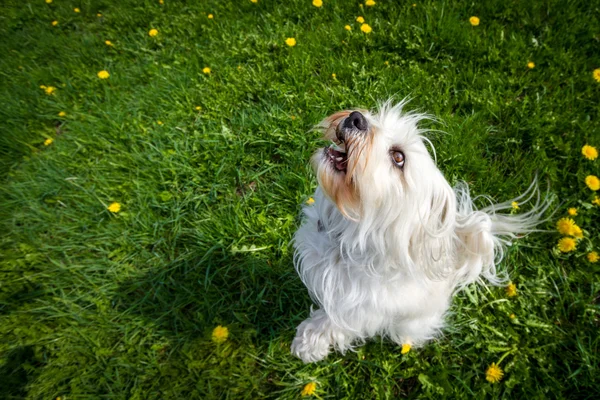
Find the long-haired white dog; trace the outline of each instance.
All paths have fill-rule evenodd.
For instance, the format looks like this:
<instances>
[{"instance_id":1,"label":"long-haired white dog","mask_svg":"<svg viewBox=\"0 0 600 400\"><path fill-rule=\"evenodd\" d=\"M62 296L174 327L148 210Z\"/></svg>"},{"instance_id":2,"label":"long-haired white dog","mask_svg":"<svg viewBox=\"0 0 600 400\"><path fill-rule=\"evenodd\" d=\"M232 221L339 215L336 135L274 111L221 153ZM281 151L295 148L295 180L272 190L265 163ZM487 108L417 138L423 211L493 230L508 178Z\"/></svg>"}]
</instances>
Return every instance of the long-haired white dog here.
<instances>
[{"instance_id":1,"label":"long-haired white dog","mask_svg":"<svg viewBox=\"0 0 600 400\"><path fill-rule=\"evenodd\" d=\"M332 145L318 150L312 158L319 184L314 196L315 203L303 208L304 220L294 238L296 268L318 309L311 311L311 316L300 324L291 351L306 363L322 360L333 349L343 352L375 335L382 335L399 344L421 346L439 333L452 296L457 290L483 277L495 285L506 279L495 269L503 254L503 247L518 235L532 231L549 203L538 200L530 212L512 215L496 213L511 208L511 201L476 210L465 183L453 189L436 166L423 142L429 142L416 124L425 117L421 114L402 112L403 102L393 107L388 101L375 113L364 111L341 111L327 118L318 126ZM539 193L533 183L525 194L516 200Z\"/></svg>"}]
</instances>

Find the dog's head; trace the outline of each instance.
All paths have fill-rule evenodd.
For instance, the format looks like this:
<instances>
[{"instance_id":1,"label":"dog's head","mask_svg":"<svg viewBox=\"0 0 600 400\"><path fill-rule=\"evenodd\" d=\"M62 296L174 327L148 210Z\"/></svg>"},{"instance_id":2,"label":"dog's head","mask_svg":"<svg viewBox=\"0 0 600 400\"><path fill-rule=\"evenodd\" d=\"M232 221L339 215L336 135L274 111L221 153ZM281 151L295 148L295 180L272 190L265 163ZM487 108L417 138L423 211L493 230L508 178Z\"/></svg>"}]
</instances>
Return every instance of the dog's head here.
<instances>
[{"instance_id":1,"label":"dog's head","mask_svg":"<svg viewBox=\"0 0 600 400\"><path fill-rule=\"evenodd\" d=\"M324 132L324 138L333 144L318 150L312 159L320 185L329 198L335 203L344 216L355 221L366 219L372 212L392 218L403 210L427 219L432 213L438 216L447 212L448 202L454 198L453 192L443 176L437 168L424 143L427 140L417 125L425 116L415 113L402 113L403 102L393 107L387 102L375 113L364 110L338 112L325 119L319 126Z\"/></svg>"}]
</instances>

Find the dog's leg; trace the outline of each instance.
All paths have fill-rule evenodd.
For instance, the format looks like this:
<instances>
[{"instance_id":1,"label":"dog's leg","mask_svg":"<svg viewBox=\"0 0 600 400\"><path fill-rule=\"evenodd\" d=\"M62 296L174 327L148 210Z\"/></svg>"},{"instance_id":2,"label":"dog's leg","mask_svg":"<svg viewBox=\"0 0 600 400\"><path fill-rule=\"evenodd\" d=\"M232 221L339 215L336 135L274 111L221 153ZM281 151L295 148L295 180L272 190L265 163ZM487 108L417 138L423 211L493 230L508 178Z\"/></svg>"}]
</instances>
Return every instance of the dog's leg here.
<instances>
[{"instance_id":1,"label":"dog's leg","mask_svg":"<svg viewBox=\"0 0 600 400\"><path fill-rule=\"evenodd\" d=\"M426 342L436 337L440 332L443 325L444 319L443 320L444 313L440 312L427 316L422 316L400 320L392 329L394 330L390 334L391 339L399 345L408 344L414 347L420 347Z\"/></svg>"},{"instance_id":2,"label":"dog's leg","mask_svg":"<svg viewBox=\"0 0 600 400\"><path fill-rule=\"evenodd\" d=\"M334 346L338 350L343 352L347 349L351 348L352 342L356 337L352 333L340 328L334 324L323 310L320 309L315 311L311 312L311 317L302 322L298 327L296 336L292 343L291 349L294 354L306 363L319 361L325 358Z\"/></svg>"}]
</instances>

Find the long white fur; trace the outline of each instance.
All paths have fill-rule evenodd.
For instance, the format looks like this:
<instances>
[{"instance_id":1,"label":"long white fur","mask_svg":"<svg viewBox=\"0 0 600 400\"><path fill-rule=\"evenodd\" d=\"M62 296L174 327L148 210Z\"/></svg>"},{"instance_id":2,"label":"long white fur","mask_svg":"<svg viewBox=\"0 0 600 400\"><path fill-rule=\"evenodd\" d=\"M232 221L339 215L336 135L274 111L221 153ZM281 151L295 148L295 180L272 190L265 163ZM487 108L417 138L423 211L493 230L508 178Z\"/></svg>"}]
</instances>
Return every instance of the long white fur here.
<instances>
[{"instance_id":1,"label":"long white fur","mask_svg":"<svg viewBox=\"0 0 600 400\"><path fill-rule=\"evenodd\" d=\"M305 362L314 362L325 358L333 348L343 353L373 336L382 335L399 344L422 345L439 334L453 294L466 285L483 278L495 285L506 279L497 269L506 245L517 236L533 231L550 202L538 198L530 212L513 215L496 213L510 208L511 201L476 210L466 184L462 183L453 189L436 166L423 141L428 141L417 125L426 115L402 112L403 102L393 106L388 101L375 113L363 113L372 129L372 146L362 155L351 182L360 196L360 205L352 216L344 215L320 185L314 193L315 204L303 208L304 219L294 238L296 268L318 309L312 310L310 317L299 325L291 351ZM402 171L392 165L389 154L392 145L403 150L406 162ZM519 200L538 192L534 182ZM324 159L316 168L330 168Z\"/></svg>"}]
</instances>

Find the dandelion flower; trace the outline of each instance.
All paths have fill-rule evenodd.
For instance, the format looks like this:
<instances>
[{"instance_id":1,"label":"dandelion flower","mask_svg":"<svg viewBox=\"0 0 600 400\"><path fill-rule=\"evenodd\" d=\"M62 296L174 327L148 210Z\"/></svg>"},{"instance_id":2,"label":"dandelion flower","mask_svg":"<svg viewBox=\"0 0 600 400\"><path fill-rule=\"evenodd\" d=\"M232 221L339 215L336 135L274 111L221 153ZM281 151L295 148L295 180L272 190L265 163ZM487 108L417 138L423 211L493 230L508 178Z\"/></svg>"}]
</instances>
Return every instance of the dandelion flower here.
<instances>
[{"instance_id":1,"label":"dandelion flower","mask_svg":"<svg viewBox=\"0 0 600 400\"><path fill-rule=\"evenodd\" d=\"M48 138L44 141L44 145L47 146L48 146L53 143L53 139L52 138Z\"/></svg>"},{"instance_id":2,"label":"dandelion flower","mask_svg":"<svg viewBox=\"0 0 600 400\"><path fill-rule=\"evenodd\" d=\"M159 0L159 4L163 5L164 4L164 0Z\"/></svg>"},{"instance_id":3,"label":"dandelion flower","mask_svg":"<svg viewBox=\"0 0 600 400\"><path fill-rule=\"evenodd\" d=\"M371 0L367 0L365 3L366 6L371 7L375 5L376 3L375 1Z\"/></svg>"},{"instance_id":4,"label":"dandelion flower","mask_svg":"<svg viewBox=\"0 0 600 400\"><path fill-rule=\"evenodd\" d=\"M52 26L57 26L58 25L58 21L56 20L55 20L51 22Z\"/></svg>"},{"instance_id":5,"label":"dandelion flower","mask_svg":"<svg viewBox=\"0 0 600 400\"><path fill-rule=\"evenodd\" d=\"M199 111L203 108L201 106L197 106L196 105L195 110Z\"/></svg>"},{"instance_id":6,"label":"dandelion flower","mask_svg":"<svg viewBox=\"0 0 600 400\"><path fill-rule=\"evenodd\" d=\"M301 392L301 395L304 396L313 396L316 390L316 384L315 382L311 382L307 384L306 384Z\"/></svg>"},{"instance_id":7,"label":"dandelion flower","mask_svg":"<svg viewBox=\"0 0 600 400\"><path fill-rule=\"evenodd\" d=\"M110 75L108 71L104 70L97 72L97 74L98 78L102 79L106 79L109 78Z\"/></svg>"},{"instance_id":8,"label":"dandelion flower","mask_svg":"<svg viewBox=\"0 0 600 400\"><path fill-rule=\"evenodd\" d=\"M336 80L337 79L337 75L334 73L332 73L332 79Z\"/></svg>"},{"instance_id":9,"label":"dandelion flower","mask_svg":"<svg viewBox=\"0 0 600 400\"><path fill-rule=\"evenodd\" d=\"M295 38L287 38L285 41L285 42L288 46L292 47L296 45L296 41Z\"/></svg>"},{"instance_id":10,"label":"dandelion flower","mask_svg":"<svg viewBox=\"0 0 600 400\"><path fill-rule=\"evenodd\" d=\"M62 111L58 113L59 118L60 117L64 117L66 116L66 112Z\"/></svg>"},{"instance_id":11,"label":"dandelion flower","mask_svg":"<svg viewBox=\"0 0 600 400\"><path fill-rule=\"evenodd\" d=\"M401 350L401 354L407 354L411 349L411 345L407 343L403 344L402 345Z\"/></svg>"},{"instance_id":12,"label":"dandelion flower","mask_svg":"<svg viewBox=\"0 0 600 400\"><path fill-rule=\"evenodd\" d=\"M365 22L364 18L362 16L358 16L356 19L357 22L362 24L363 23Z\"/></svg>"},{"instance_id":13,"label":"dandelion flower","mask_svg":"<svg viewBox=\"0 0 600 400\"><path fill-rule=\"evenodd\" d=\"M350 31L352 29L350 25L345 25L344 28L345 30Z\"/></svg>"},{"instance_id":14,"label":"dandelion flower","mask_svg":"<svg viewBox=\"0 0 600 400\"><path fill-rule=\"evenodd\" d=\"M576 247L576 243L575 239L569 237L565 237L561 239L560 239L558 243L558 248L561 252L566 253L573 251Z\"/></svg>"},{"instance_id":15,"label":"dandelion flower","mask_svg":"<svg viewBox=\"0 0 600 400\"><path fill-rule=\"evenodd\" d=\"M311 205L315 203L315 201L313 197L310 197L306 202L306 204Z\"/></svg>"},{"instance_id":16,"label":"dandelion flower","mask_svg":"<svg viewBox=\"0 0 600 400\"><path fill-rule=\"evenodd\" d=\"M514 210L518 210L519 208L518 202L514 201L511 204L512 209Z\"/></svg>"},{"instance_id":17,"label":"dandelion flower","mask_svg":"<svg viewBox=\"0 0 600 400\"><path fill-rule=\"evenodd\" d=\"M157 122L158 125L163 125L163 122L159 120Z\"/></svg>"},{"instance_id":18,"label":"dandelion flower","mask_svg":"<svg viewBox=\"0 0 600 400\"><path fill-rule=\"evenodd\" d=\"M515 297L517 294L517 288L515 283L510 282L508 286L506 288L506 293L508 297Z\"/></svg>"},{"instance_id":19,"label":"dandelion flower","mask_svg":"<svg viewBox=\"0 0 600 400\"><path fill-rule=\"evenodd\" d=\"M51 4L53 0L46 0L44 1L48 4Z\"/></svg>"},{"instance_id":20,"label":"dandelion flower","mask_svg":"<svg viewBox=\"0 0 600 400\"><path fill-rule=\"evenodd\" d=\"M533 69L535 67L535 63L530 61L530 62L527 63L527 67L530 69Z\"/></svg>"},{"instance_id":21,"label":"dandelion flower","mask_svg":"<svg viewBox=\"0 0 600 400\"><path fill-rule=\"evenodd\" d=\"M389 66L389 61L385 61L384 64L387 66Z\"/></svg>"},{"instance_id":22,"label":"dandelion flower","mask_svg":"<svg viewBox=\"0 0 600 400\"><path fill-rule=\"evenodd\" d=\"M469 22L470 22L472 26L478 26L480 23L480 19L478 17L474 16L473 16L469 18Z\"/></svg>"},{"instance_id":23,"label":"dandelion flower","mask_svg":"<svg viewBox=\"0 0 600 400\"><path fill-rule=\"evenodd\" d=\"M202 72L205 74L210 74L211 72L211 68L207 67L203 68Z\"/></svg>"},{"instance_id":24,"label":"dandelion flower","mask_svg":"<svg viewBox=\"0 0 600 400\"><path fill-rule=\"evenodd\" d=\"M594 201L593 199L592 203L597 205L600 206L600 197L596 196L595 195Z\"/></svg>"},{"instance_id":25,"label":"dandelion flower","mask_svg":"<svg viewBox=\"0 0 600 400\"><path fill-rule=\"evenodd\" d=\"M228 327L224 327L220 325L213 330L212 334L212 338L213 342L218 343L222 343L226 341L229 335Z\"/></svg>"},{"instance_id":26,"label":"dandelion flower","mask_svg":"<svg viewBox=\"0 0 600 400\"><path fill-rule=\"evenodd\" d=\"M585 178L585 182L586 184L591 190L596 191L600 189L600 179L594 175L590 175Z\"/></svg>"},{"instance_id":27,"label":"dandelion flower","mask_svg":"<svg viewBox=\"0 0 600 400\"><path fill-rule=\"evenodd\" d=\"M573 235L574 230L576 226L575 222L572 219L568 218L562 218L558 220L557 225L557 231L563 235Z\"/></svg>"},{"instance_id":28,"label":"dandelion flower","mask_svg":"<svg viewBox=\"0 0 600 400\"><path fill-rule=\"evenodd\" d=\"M149 32L149 36L154 37L158 35L158 30L153 28Z\"/></svg>"},{"instance_id":29,"label":"dandelion flower","mask_svg":"<svg viewBox=\"0 0 600 400\"><path fill-rule=\"evenodd\" d=\"M598 152L596 148L587 144L582 147L582 153L586 159L591 160L595 160L598 156Z\"/></svg>"},{"instance_id":30,"label":"dandelion flower","mask_svg":"<svg viewBox=\"0 0 600 400\"><path fill-rule=\"evenodd\" d=\"M101 13L97 13L97 17L102 17L102 14Z\"/></svg>"},{"instance_id":31,"label":"dandelion flower","mask_svg":"<svg viewBox=\"0 0 600 400\"><path fill-rule=\"evenodd\" d=\"M510 320L511 319L515 319L516 317L517 316L513 313L509 315Z\"/></svg>"},{"instance_id":32,"label":"dandelion flower","mask_svg":"<svg viewBox=\"0 0 600 400\"><path fill-rule=\"evenodd\" d=\"M318 7L322 7L323 3L323 1L321 0L313 0L312 3L313 6Z\"/></svg>"},{"instance_id":33,"label":"dandelion flower","mask_svg":"<svg viewBox=\"0 0 600 400\"><path fill-rule=\"evenodd\" d=\"M78 8L74 8L74 12L76 13L80 13L80 9Z\"/></svg>"},{"instance_id":34,"label":"dandelion flower","mask_svg":"<svg viewBox=\"0 0 600 400\"><path fill-rule=\"evenodd\" d=\"M121 209L121 204L117 202L112 202L107 208L110 212L114 213L118 213Z\"/></svg>"},{"instance_id":35,"label":"dandelion flower","mask_svg":"<svg viewBox=\"0 0 600 400\"><path fill-rule=\"evenodd\" d=\"M372 29L368 24L364 23L363 23L360 28L362 32L366 33L367 34L371 32L372 30Z\"/></svg>"},{"instance_id":36,"label":"dandelion flower","mask_svg":"<svg viewBox=\"0 0 600 400\"><path fill-rule=\"evenodd\" d=\"M573 207L568 209L568 214L572 216L577 216L577 208L576 208Z\"/></svg>"},{"instance_id":37,"label":"dandelion flower","mask_svg":"<svg viewBox=\"0 0 600 400\"><path fill-rule=\"evenodd\" d=\"M416 7L417 5L418 4L414 3L413 2L412 7Z\"/></svg>"},{"instance_id":38,"label":"dandelion flower","mask_svg":"<svg viewBox=\"0 0 600 400\"><path fill-rule=\"evenodd\" d=\"M486 371L486 380L491 383L495 383L499 382L502 378L504 374L502 370L499 366L494 363L492 363L488 368Z\"/></svg>"},{"instance_id":39,"label":"dandelion flower","mask_svg":"<svg viewBox=\"0 0 600 400\"><path fill-rule=\"evenodd\" d=\"M596 263L600 258L600 257L596 251L592 251L587 254L587 258L589 262L594 263Z\"/></svg>"},{"instance_id":40,"label":"dandelion flower","mask_svg":"<svg viewBox=\"0 0 600 400\"><path fill-rule=\"evenodd\" d=\"M596 81L600 82L600 67L599 69L595 69L593 72L593 77Z\"/></svg>"},{"instance_id":41,"label":"dandelion flower","mask_svg":"<svg viewBox=\"0 0 600 400\"><path fill-rule=\"evenodd\" d=\"M44 85L40 85L40 87L39 85L40 89L44 89L48 88Z\"/></svg>"},{"instance_id":42,"label":"dandelion flower","mask_svg":"<svg viewBox=\"0 0 600 400\"><path fill-rule=\"evenodd\" d=\"M56 87L50 86L44 88L46 94L49 95L53 95L56 91Z\"/></svg>"},{"instance_id":43,"label":"dandelion flower","mask_svg":"<svg viewBox=\"0 0 600 400\"><path fill-rule=\"evenodd\" d=\"M113 44L110 40L106 40L105 43L105 44L109 46L113 46Z\"/></svg>"},{"instance_id":44,"label":"dandelion flower","mask_svg":"<svg viewBox=\"0 0 600 400\"><path fill-rule=\"evenodd\" d=\"M257 0L249 0L253 3L257 3L259 1Z\"/></svg>"},{"instance_id":45,"label":"dandelion flower","mask_svg":"<svg viewBox=\"0 0 600 400\"><path fill-rule=\"evenodd\" d=\"M582 230L579 226L575 225L571 234L574 237L578 239L579 239L583 238L583 234Z\"/></svg>"},{"instance_id":46,"label":"dandelion flower","mask_svg":"<svg viewBox=\"0 0 600 400\"><path fill-rule=\"evenodd\" d=\"M207 17L209 19L213 19L214 18L213 14L208 14Z\"/></svg>"}]
</instances>

